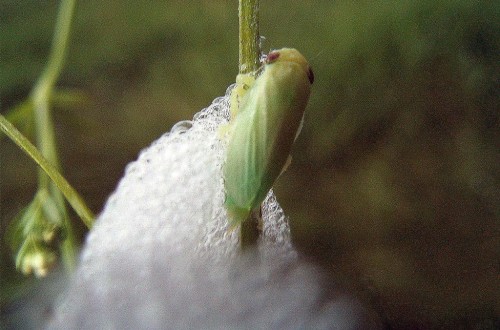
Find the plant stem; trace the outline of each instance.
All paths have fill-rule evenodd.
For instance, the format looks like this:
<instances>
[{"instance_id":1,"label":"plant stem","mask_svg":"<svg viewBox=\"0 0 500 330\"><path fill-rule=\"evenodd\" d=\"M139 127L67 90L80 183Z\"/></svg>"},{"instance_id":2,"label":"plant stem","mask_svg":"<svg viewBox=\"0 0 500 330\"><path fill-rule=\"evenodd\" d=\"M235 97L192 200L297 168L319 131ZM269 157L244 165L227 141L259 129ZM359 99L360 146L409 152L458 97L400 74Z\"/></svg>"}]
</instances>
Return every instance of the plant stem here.
<instances>
[{"instance_id":1,"label":"plant stem","mask_svg":"<svg viewBox=\"0 0 500 330\"><path fill-rule=\"evenodd\" d=\"M75 6L76 0L61 0L51 47L47 64L35 87L34 92L35 96L39 91L43 94L50 94L54 85L57 80L62 69L66 53L68 43L71 24L72 19Z\"/></svg>"},{"instance_id":2,"label":"plant stem","mask_svg":"<svg viewBox=\"0 0 500 330\"><path fill-rule=\"evenodd\" d=\"M62 68L69 38L70 26L75 5L75 0L62 0L59 9L55 30L48 62L42 74L35 85L32 91L31 96L34 108L37 140L37 144L42 154L57 168L59 167L59 161L56 148L53 123L52 123L49 104L53 88L56 82ZM44 186L48 186L48 179L42 170L39 180L40 185Z\"/></svg>"},{"instance_id":3,"label":"plant stem","mask_svg":"<svg viewBox=\"0 0 500 330\"><path fill-rule=\"evenodd\" d=\"M49 104L53 88L61 72L66 52L69 39L70 28L76 0L61 0L60 4L53 39L47 65L41 75L34 87L31 94L34 109L37 145L41 153L48 162L53 165L56 171L60 168L54 134L54 129L51 117ZM49 179L43 168L39 170L38 180L39 182L39 189L48 189L61 210L64 221L63 226L66 233L66 238L63 243L61 249L64 263L68 269L74 268L76 257L76 241L68 214L64 203L64 199L61 193Z\"/></svg>"},{"instance_id":4,"label":"plant stem","mask_svg":"<svg viewBox=\"0 0 500 330\"><path fill-rule=\"evenodd\" d=\"M240 74L253 72L257 70L259 66L259 58L260 54L259 43L259 0L239 0L239 72Z\"/></svg>"},{"instance_id":5,"label":"plant stem","mask_svg":"<svg viewBox=\"0 0 500 330\"><path fill-rule=\"evenodd\" d=\"M261 217L260 207L255 210L251 212L248 218L241 224L240 231L240 247L244 250L250 247L255 246L258 240L261 231L259 227L262 220Z\"/></svg>"},{"instance_id":6,"label":"plant stem","mask_svg":"<svg viewBox=\"0 0 500 330\"><path fill-rule=\"evenodd\" d=\"M259 67L259 58L260 54L259 43L259 0L239 0L239 73L244 74L256 71ZM257 243L260 231L258 227L260 210L258 212L252 211L247 219L241 224L240 231L240 246L243 249L253 246Z\"/></svg>"},{"instance_id":7,"label":"plant stem","mask_svg":"<svg viewBox=\"0 0 500 330\"><path fill-rule=\"evenodd\" d=\"M92 225L94 220L94 216L90 210L85 204L83 200L76 191L48 160L43 156L37 148L8 121L0 113L0 129L44 170L64 195L77 214L81 217L83 221L89 229Z\"/></svg>"}]
</instances>

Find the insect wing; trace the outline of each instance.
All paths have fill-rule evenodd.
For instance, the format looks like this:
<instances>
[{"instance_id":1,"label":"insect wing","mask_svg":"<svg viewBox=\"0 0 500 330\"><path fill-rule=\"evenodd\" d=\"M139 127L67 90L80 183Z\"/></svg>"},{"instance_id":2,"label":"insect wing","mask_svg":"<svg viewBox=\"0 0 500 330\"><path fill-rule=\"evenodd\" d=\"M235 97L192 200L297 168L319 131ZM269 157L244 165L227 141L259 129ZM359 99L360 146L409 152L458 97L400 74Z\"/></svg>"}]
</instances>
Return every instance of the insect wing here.
<instances>
[{"instance_id":1,"label":"insect wing","mask_svg":"<svg viewBox=\"0 0 500 330\"><path fill-rule=\"evenodd\" d=\"M303 67L298 62L282 60L277 56L273 63L266 65L262 74L242 99L238 114L231 125L224 172L226 195L226 206L231 217L231 221L235 224L245 220L249 213L261 203L286 164L294 141L300 126L310 91L310 81ZM301 56L297 51L291 50Z\"/></svg>"}]
</instances>

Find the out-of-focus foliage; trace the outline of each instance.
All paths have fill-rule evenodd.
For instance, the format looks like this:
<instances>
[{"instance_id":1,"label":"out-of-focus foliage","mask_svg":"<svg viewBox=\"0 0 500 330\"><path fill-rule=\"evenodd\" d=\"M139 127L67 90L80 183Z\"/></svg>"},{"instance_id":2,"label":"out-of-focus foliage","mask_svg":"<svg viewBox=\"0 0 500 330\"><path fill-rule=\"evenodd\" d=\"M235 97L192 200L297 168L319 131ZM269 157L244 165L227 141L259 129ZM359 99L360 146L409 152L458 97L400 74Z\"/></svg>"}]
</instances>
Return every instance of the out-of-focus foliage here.
<instances>
[{"instance_id":1,"label":"out-of-focus foliage","mask_svg":"<svg viewBox=\"0 0 500 330\"><path fill-rule=\"evenodd\" d=\"M317 70L318 84L328 89L329 93L316 90L323 98L310 108L300 154L296 151L294 171L282 180L287 198L283 198L284 209L290 211L296 241L302 249L320 258L336 269L350 270L373 288L374 297L389 320L397 324L445 322L449 327L472 317L493 319L500 314L498 295L500 239L499 162L500 139L498 118L500 85L500 5L494 2L442 1L371 1L339 3L332 15L331 46L326 57L330 64L327 70Z\"/></svg>"},{"instance_id":2,"label":"out-of-focus foliage","mask_svg":"<svg viewBox=\"0 0 500 330\"><path fill-rule=\"evenodd\" d=\"M297 47L310 62L316 75L304 128L293 153L294 160L274 191L291 220L294 238L300 249L348 276L358 287L367 288L376 306L392 325L491 326L500 313L498 294L499 280L499 152L500 2L489 1L446 0L442 1L261 1L261 33L267 38L263 48ZM68 58L59 85L83 91L92 102L54 111L57 135L66 176L98 212L121 176L125 164L135 158L138 151L180 119L187 119L224 92L237 74L237 17L235 1L169 1L139 2L127 0L97 1L91 0L78 3ZM46 61L56 12L56 2L3 0L0 16L0 97L2 113L24 99ZM35 166L4 138L0 146L1 229L32 196L36 181ZM2 252L2 271L11 267L5 248Z\"/></svg>"}]
</instances>

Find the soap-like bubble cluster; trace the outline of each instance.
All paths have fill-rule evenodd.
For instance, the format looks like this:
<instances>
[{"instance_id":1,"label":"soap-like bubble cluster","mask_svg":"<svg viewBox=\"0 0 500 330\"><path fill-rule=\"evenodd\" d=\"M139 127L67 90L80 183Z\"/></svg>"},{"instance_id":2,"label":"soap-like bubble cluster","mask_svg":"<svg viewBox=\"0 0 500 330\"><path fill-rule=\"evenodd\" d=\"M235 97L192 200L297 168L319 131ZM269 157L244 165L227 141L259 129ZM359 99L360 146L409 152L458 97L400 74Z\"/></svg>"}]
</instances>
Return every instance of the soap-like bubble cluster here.
<instances>
[{"instance_id":1,"label":"soap-like bubble cluster","mask_svg":"<svg viewBox=\"0 0 500 330\"><path fill-rule=\"evenodd\" d=\"M229 92L224 97L216 99L211 106L196 114L193 120L179 122L166 134L140 153L138 160L128 165L124 176L88 236L79 267L62 302L48 326L49 329L100 329L145 328L149 329L294 328L330 329L337 326L341 328L360 328L364 311L357 301L337 288L332 281L325 281L318 270L297 256L291 245L288 223L273 193L269 193L262 207L263 227L258 247L240 254L238 230L230 230L224 204L224 184L222 174L225 145L218 128L229 121Z\"/></svg>"},{"instance_id":2,"label":"soap-like bubble cluster","mask_svg":"<svg viewBox=\"0 0 500 330\"><path fill-rule=\"evenodd\" d=\"M224 199L224 184L222 174L225 145L218 128L229 121L229 101L230 87L224 97L217 98L210 106L196 114L192 121L182 121L174 125L171 130L142 151L137 160L126 167L125 173L116 190L110 198L89 235L82 256L82 273L89 277L96 276L96 272L105 267L110 255L129 255L134 254L145 257L157 254L159 250L172 251L189 248L198 251L199 255L215 259L228 257L238 252L239 239L237 230L229 230L226 211L223 205ZM263 207L263 233L259 247L263 255L267 253L294 253L290 243L290 234L288 225L282 210L271 191Z\"/></svg>"},{"instance_id":3,"label":"soap-like bubble cluster","mask_svg":"<svg viewBox=\"0 0 500 330\"><path fill-rule=\"evenodd\" d=\"M141 152L137 160L129 164L116 190L109 199L88 236L82 255L78 274L82 279L99 283L101 295L106 296L106 291L116 285L116 278L107 276L110 265L120 260L125 264L132 264L137 271L147 271L164 254L181 255L186 251L195 251L201 257L214 261L234 256L239 250L238 230L229 230L226 211L224 207L224 186L222 172L225 145L218 130L219 125L228 123L229 116L229 96L230 88L225 96L218 98L207 108L197 113L192 121L182 121L174 125L172 129ZM291 251L288 227L282 211L271 192L264 213L265 228L260 246L263 251Z\"/></svg>"}]
</instances>

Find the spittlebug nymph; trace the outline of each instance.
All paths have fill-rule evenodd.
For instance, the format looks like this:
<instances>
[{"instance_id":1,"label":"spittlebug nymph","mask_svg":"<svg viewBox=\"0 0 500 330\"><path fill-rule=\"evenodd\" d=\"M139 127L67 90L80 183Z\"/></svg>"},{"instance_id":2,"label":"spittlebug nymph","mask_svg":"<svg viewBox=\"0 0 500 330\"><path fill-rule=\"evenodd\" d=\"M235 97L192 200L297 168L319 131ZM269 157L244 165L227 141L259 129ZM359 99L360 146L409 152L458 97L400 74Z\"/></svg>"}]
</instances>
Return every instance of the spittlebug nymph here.
<instances>
[{"instance_id":1,"label":"spittlebug nymph","mask_svg":"<svg viewBox=\"0 0 500 330\"><path fill-rule=\"evenodd\" d=\"M284 48L269 53L266 58L262 72L240 99L236 112L232 109L232 118L227 131L228 138L226 156L223 172L226 196L225 204L229 217L230 225L234 227L246 219L252 211L260 206L268 192L281 172L285 170L289 162L292 145L300 130L303 116L310 93L310 88L314 78L311 68L305 58L295 49Z\"/></svg>"}]
</instances>

